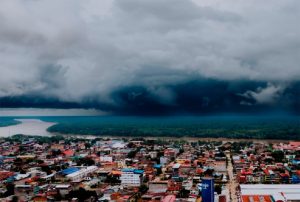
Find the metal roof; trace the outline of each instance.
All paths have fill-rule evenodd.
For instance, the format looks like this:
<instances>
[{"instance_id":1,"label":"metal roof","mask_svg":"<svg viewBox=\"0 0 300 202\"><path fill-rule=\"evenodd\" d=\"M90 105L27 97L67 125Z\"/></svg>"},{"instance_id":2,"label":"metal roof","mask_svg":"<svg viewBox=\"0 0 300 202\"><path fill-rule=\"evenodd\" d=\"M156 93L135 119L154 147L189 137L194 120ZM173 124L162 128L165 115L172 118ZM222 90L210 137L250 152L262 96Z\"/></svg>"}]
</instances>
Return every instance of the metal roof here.
<instances>
[{"instance_id":1,"label":"metal roof","mask_svg":"<svg viewBox=\"0 0 300 202\"><path fill-rule=\"evenodd\" d=\"M75 172L79 170L80 169L75 167L72 167L68 168L60 172L66 175L68 175Z\"/></svg>"}]
</instances>

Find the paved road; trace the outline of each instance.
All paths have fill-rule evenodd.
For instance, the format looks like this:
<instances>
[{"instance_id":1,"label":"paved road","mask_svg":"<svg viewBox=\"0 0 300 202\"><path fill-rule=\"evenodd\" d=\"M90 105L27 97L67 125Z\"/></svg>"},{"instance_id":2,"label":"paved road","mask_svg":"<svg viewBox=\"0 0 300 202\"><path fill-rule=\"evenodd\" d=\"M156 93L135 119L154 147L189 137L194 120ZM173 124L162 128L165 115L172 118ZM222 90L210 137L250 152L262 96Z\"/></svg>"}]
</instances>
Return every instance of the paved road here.
<instances>
[{"instance_id":1,"label":"paved road","mask_svg":"<svg viewBox=\"0 0 300 202\"><path fill-rule=\"evenodd\" d=\"M228 165L227 169L229 177L229 183L227 184L230 195L230 199L231 199L230 201L234 202L238 202L237 193L236 189L238 185L238 184L235 179L233 175L233 170L232 159L230 155L231 154L226 154L228 161Z\"/></svg>"}]
</instances>

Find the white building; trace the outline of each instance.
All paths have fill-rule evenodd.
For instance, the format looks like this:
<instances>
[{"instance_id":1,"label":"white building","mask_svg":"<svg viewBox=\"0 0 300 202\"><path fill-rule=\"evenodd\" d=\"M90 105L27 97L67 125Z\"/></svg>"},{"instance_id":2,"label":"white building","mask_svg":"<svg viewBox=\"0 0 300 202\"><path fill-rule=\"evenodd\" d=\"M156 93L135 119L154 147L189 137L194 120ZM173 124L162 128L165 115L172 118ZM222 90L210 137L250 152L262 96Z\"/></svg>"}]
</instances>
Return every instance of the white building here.
<instances>
[{"instance_id":1,"label":"white building","mask_svg":"<svg viewBox=\"0 0 300 202\"><path fill-rule=\"evenodd\" d=\"M72 186L69 184L59 184L54 187L58 190L59 190L59 192L62 196L66 196L72 189Z\"/></svg>"},{"instance_id":2,"label":"white building","mask_svg":"<svg viewBox=\"0 0 300 202\"><path fill-rule=\"evenodd\" d=\"M152 181L148 183L149 187L149 192L156 193L165 193L167 191L168 187L168 181Z\"/></svg>"},{"instance_id":3,"label":"white building","mask_svg":"<svg viewBox=\"0 0 300 202\"><path fill-rule=\"evenodd\" d=\"M269 195L272 199L273 201L292 202L296 201L300 201L300 184L242 184L240 185L241 189L242 202L243 202L243 198L250 198L251 201L254 196L256 196Z\"/></svg>"},{"instance_id":4,"label":"white building","mask_svg":"<svg viewBox=\"0 0 300 202\"><path fill-rule=\"evenodd\" d=\"M149 154L152 159L157 157L157 152L155 151L151 151L153 152L149 152Z\"/></svg>"},{"instance_id":5,"label":"white building","mask_svg":"<svg viewBox=\"0 0 300 202\"><path fill-rule=\"evenodd\" d=\"M143 179L143 175L144 171L142 170L127 168L123 169L122 168L121 178L120 176L121 184L124 186L140 186L142 183Z\"/></svg>"},{"instance_id":6,"label":"white building","mask_svg":"<svg viewBox=\"0 0 300 202\"><path fill-rule=\"evenodd\" d=\"M73 173L67 175L66 177L71 180L73 181L80 180L85 177L89 174L94 172L99 169L98 168L97 166L89 166Z\"/></svg>"},{"instance_id":7,"label":"white building","mask_svg":"<svg viewBox=\"0 0 300 202\"><path fill-rule=\"evenodd\" d=\"M25 173L27 174L18 174L15 176L14 177L16 181L21 180L27 178L31 176L30 173Z\"/></svg>"},{"instance_id":8,"label":"white building","mask_svg":"<svg viewBox=\"0 0 300 202\"><path fill-rule=\"evenodd\" d=\"M164 165L168 163L168 161L169 161L167 157L161 156L160 159L160 164Z\"/></svg>"},{"instance_id":9,"label":"white building","mask_svg":"<svg viewBox=\"0 0 300 202\"><path fill-rule=\"evenodd\" d=\"M103 162L112 162L113 160L112 156L100 156L100 161Z\"/></svg>"}]
</instances>

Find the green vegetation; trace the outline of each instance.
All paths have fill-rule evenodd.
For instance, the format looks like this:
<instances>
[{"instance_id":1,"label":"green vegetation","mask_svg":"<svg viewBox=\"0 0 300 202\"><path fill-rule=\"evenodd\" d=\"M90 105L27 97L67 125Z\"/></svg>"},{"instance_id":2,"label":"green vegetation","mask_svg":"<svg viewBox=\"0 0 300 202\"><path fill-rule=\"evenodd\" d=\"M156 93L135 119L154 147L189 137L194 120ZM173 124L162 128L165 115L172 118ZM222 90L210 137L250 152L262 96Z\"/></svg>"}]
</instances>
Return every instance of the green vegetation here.
<instances>
[{"instance_id":1,"label":"green vegetation","mask_svg":"<svg viewBox=\"0 0 300 202\"><path fill-rule=\"evenodd\" d=\"M14 118L4 117L0 117L0 127L4 127L14 125L20 124L22 122L12 119Z\"/></svg>"},{"instance_id":2,"label":"green vegetation","mask_svg":"<svg viewBox=\"0 0 300 202\"><path fill-rule=\"evenodd\" d=\"M148 189L149 189L147 185L146 184L142 184L139 188L139 192L143 194L147 193Z\"/></svg>"},{"instance_id":3,"label":"green vegetation","mask_svg":"<svg viewBox=\"0 0 300 202\"><path fill-rule=\"evenodd\" d=\"M70 199L74 198L78 198L79 201L85 201L90 198L93 197L95 200L98 196L96 192L96 191L85 190L85 189L80 187L78 190L74 190L70 191L70 193L64 198ZM60 201L61 199L62 198L57 199L56 201Z\"/></svg>"},{"instance_id":4,"label":"green vegetation","mask_svg":"<svg viewBox=\"0 0 300 202\"><path fill-rule=\"evenodd\" d=\"M19 144L25 141L27 141L33 138L37 143L42 144L46 143L49 144L56 144L60 142L60 141L64 141L65 144L70 144L70 142L86 142L87 145L93 144L97 141L102 140L102 138L97 138L91 141L90 139L82 138L71 137L66 137L58 135L50 136L35 136L18 134L8 137L4 137L0 139L3 139L5 142L14 143L12 142L19 143ZM57 155L62 151L58 150L53 152L54 155ZM22 152L23 148L24 147L20 146L20 152Z\"/></svg>"},{"instance_id":5,"label":"green vegetation","mask_svg":"<svg viewBox=\"0 0 300 202\"><path fill-rule=\"evenodd\" d=\"M275 162L282 162L284 158L284 152L280 150L277 150L272 152L272 157L274 158Z\"/></svg>"},{"instance_id":6,"label":"green vegetation","mask_svg":"<svg viewBox=\"0 0 300 202\"><path fill-rule=\"evenodd\" d=\"M198 117L156 118L120 117L116 118L112 117L100 117L62 119L57 121L58 123L47 130L51 132L66 134L98 135L101 136L130 136L143 137L147 136L158 137L162 137L166 136L171 137L198 137L202 138L207 137L217 138L221 137L228 138L261 139L291 139L300 140L300 119L296 117L227 117Z\"/></svg>"},{"instance_id":7,"label":"green vegetation","mask_svg":"<svg viewBox=\"0 0 300 202\"><path fill-rule=\"evenodd\" d=\"M196 117L187 117L183 116L173 117L140 117L104 116L102 117L30 117L52 122L56 122L57 124L47 129L50 132L61 134L75 134L84 135L109 136L147 137L181 137L218 138L261 139L287 139L300 140L300 117L294 116L218 116ZM17 117L0 117L0 127L7 125L17 124L20 122L13 120ZM50 140L40 138L41 142ZM57 141L55 138L50 141Z\"/></svg>"},{"instance_id":8,"label":"green vegetation","mask_svg":"<svg viewBox=\"0 0 300 202\"><path fill-rule=\"evenodd\" d=\"M62 136L49 136L51 137L43 136L30 136L19 134L9 137L5 137L4 140L11 143L12 142L22 143L23 141L27 141L31 138L34 138L37 142L37 143L41 144L46 143L50 144L53 143L59 143L60 140L63 140L67 142L71 141L68 139L66 139ZM74 139L78 141L81 139Z\"/></svg>"}]
</instances>

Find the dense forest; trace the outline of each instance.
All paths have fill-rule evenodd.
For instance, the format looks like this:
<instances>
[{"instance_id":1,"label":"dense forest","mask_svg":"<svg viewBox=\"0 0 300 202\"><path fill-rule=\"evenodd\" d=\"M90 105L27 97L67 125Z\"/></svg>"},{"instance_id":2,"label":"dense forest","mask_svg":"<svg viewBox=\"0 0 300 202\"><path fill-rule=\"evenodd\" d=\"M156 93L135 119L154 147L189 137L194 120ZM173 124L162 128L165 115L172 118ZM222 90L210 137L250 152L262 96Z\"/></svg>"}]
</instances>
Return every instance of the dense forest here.
<instances>
[{"instance_id":1,"label":"dense forest","mask_svg":"<svg viewBox=\"0 0 300 202\"><path fill-rule=\"evenodd\" d=\"M211 137L215 138L222 137L226 138L265 139L294 139L300 140L300 119L297 117L290 118L284 117L280 118L276 117L216 117L196 118L192 117L184 118L131 118L79 118L63 119L59 120L57 124L49 128L48 131L57 133L68 134L96 135L103 136L149 136L160 137L164 136L177 137Z\"/></svg>"},{"instance_id":2,"label":"dense forest","mask_svg":"<svg viewBox=\"0 0 300 202\"><path fill-rule=\"evenodd\" d=\"M138 136L143 137L147 136L156 137L193 137L232 138L255 139L289 139L300 140L300 118L296 116L279 116L275 117L271 116L260 117L256 116L219 116L197 117L190 117L186 116L180 117L121 117L110 116L96 117L78 117L29 117L58 123L47 129L50 132L64 134L94 135L99 136ZM0 117L0 127L18 124L21 123L14 119L22 117Z\"/></svg>"},{"instance_id":3,"label":"dense forest","mask_svg":"<svg viewBox=\"0 0 300 202\"><path fill-rule=\"evenodd\" d=\"M10 126L11 125L15 125L20 123L20 121L15 120L9 117L0 117L0 127Z\"/></svg>"}]
</instances>

